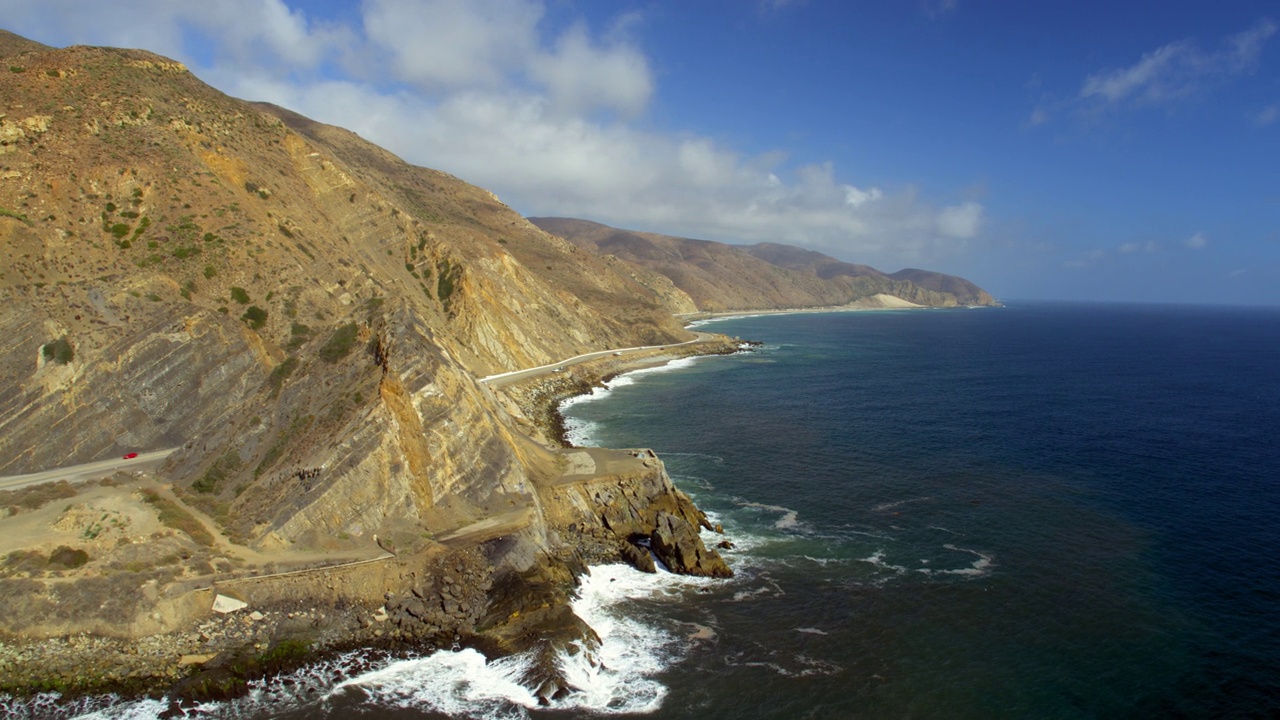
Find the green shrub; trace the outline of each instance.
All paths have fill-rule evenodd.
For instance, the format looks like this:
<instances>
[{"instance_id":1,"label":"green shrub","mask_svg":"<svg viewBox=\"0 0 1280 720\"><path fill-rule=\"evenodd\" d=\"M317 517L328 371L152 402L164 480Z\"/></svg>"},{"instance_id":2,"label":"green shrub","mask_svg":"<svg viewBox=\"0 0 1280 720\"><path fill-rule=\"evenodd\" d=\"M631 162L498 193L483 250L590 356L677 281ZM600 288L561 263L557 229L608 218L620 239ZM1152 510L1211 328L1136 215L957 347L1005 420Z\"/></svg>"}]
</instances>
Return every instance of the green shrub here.
<instances>
[{"instance_id":1,"label":"green shrub","mask_svg":"<svg viewBox=\"0 0 1280 720\"><path fill-rule=\"evenodd\" d=\"M246 322L251 329L258 330L264 327L269 313L255 305L249 307L241 318L242 320Z\"/></svg>"},{"instance_id":2,"label":"green shrub","mask_svg":"<svg viewBox=\"0 0 1280 720\"><path fill-rule=\"evenodd\" d=\"M137 239L148 228L151 223L150 217L143 216L139 222L138 226L134 229L132 237L133 239Z\"/></svg>"},{"instance_id":3,"label":"green shrub","mask_svg":"<svg viewBox=\"0 0 1280 720\"><path fill-rule=\"evenodd\" d=\"M126 223L118 223L111 226L109 232L117 238L122 239L127 235L128 235L131 229Z\"/></svg>"},{"instance_id":4,"label":"green shrub","mask_svg":"<svg viewBox=\"0 0 1280 720\"><path fill-rule=\"evenodd\" d=\"M81 549L76 549L66 546L59 546L50 555L48 562L51 564L57 564L69 569L81 567L87 563L89 558L87 552Z\"/></svg>"},{"instance_id":5,"label":"green shrub","mask_svg":"<svg viewBox=\"0 0 1280 720\"><path fill-rule=\"evenodd\" d=\"M33 224L25 214L10 210L6 208L0 208L0 217L9 217L20 221L28 225Z\"/></svg>"},{"instance_id":6,"label":"green shrub","mask_svg":"<svg viewBox=\"0 0 1280 720\"><path fill-rule=\"evenodd\" d=\"M451 297L455 289L455 282L459 271L456 266L451 266L448 261L441 261L439 265L439 272L437 284L437 297L447 308Z\"/></svg>"},{"instance_id":7,"label":"green shrub","mask_svg":"<svg viewBox=\"0 0 1280 720\"><path fill-rule=\"evenodd\" d=\"M268 378L268 384L271 389L271 393L272 397L276 396L281 389L284 383L297 367L299 363L297 358L290 356L286 360L275 367Z\"/></svg>"},{"instance_id":8,"label":"green shrub","mask_svg":"<svg viewBox=\"0 0 1280 720\"><path fill-rule=\"evenodd\" d=\"M42 354L46 361L53 361L63 365L69 364L74 358L74 349L65 336L46 344L42 348Z\"/></svg>"},{"instance_id":9,"label":"green shrub","mask_svg":"<svg viewBox=\"0 0 1280 720\"><path fill-rule=\"evenodd\" d=\"M21 73L25 72L25 68L20 66L9 66L9 70L14 73Z\"/></svg>"},{"instance_id":10,"label":"green shrub","mask_svg":"<svg viewBox=\"0 0 1280 720\"><path fill-rule=\"evenodd\" d=\"M327 362L336 363L350 353L354 345L358 329L355 323L348 323L337 328L330 336L319 352L320 357Z\"/></svg>"},{"instance_id":11,"label":"green shrub","mask_svg":"<svg viewBox=\"0 0 1280 720\"><path fill-rule=\"evenodd\" d=\"M287 345L288 350L293 350L305 344L310 338L310 329L308 326L294 322L291 326L291 337Z\"/></svg>"},{"instance_id":12,"label":"green shrub","mask_svg":"<svg viewBox=\"0 0 1280 720\"><path fill-rule=\"evenodd\" d=\"M201 249L197 247L185 246L176 248L172 251L172 255L177 259L182 260L201 254Z\"/></svg>"},{"instance_id":13,"label":"green shrub","mask_svg":"<svg viewBox=\"0 0 1280 720\"><path fill-rule=\"evenodd\" d=\"M217 272L215 266L211 265L206 265L203 271L203 274L206 279L210 279L214 277Z\"/></svg>"},{"instance_id":14,"label":"green shrub","mask_svg":"<svg viewBox=\"0 0 1280 720\"><path fill-rule=\"evenodd\" d=\"M238 454L233 451L228 451L212 463L203 475L192 484L192 489L199 493L210 494L217 492L218 486L232 473L239 469L241 462Z\"/></svg>"},{"instance_id":15,"label":"green shrub","mask_svg":"<svg viewBox=\"0 0 1280 720\"><path fill-rule=\"evenodd\" d=\"M237 304L246 305L250 303L250 298L246 290L242 288L233 286L230 290L231 297Z\"/></svg>"}]
</instances>

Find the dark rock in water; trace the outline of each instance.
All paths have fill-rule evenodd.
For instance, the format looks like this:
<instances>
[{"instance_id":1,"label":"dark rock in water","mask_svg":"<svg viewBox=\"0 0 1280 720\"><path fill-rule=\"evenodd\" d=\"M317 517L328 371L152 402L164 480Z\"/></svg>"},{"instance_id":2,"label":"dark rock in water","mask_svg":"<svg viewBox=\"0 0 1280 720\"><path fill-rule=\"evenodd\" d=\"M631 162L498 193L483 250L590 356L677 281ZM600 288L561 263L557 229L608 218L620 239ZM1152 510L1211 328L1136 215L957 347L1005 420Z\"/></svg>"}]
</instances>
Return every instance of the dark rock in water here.
<instances>
[{"instance_id":1,"label":"dark rock in water","mask_svg":"<svg viewBox=\"0 0 1280 720\"><path fill-rule=\"evenodd\" d=\"M735 546L735 544L728 540L724 540L718 543L717 543L716 547L722 549L733 549Z\"/></svg>"},{"instance_id":2,"label":"dark rock in water","mask_svg":"<svg viewBox=\"0 0 1280 720\"><path fill-rule=\"evenodd\" d=\"M732 571L718 553L704 546L695 527L688 520L669 513L663 512L658 514L655 529L649 537L654 554L674 573L712 577L732 577Z\"/></svg>"},{"instance_id":3,"label":"dark rock in water","mask_svg":"<svg viewBox=\"0 0 1280 720\"><path fill-rule=\"evenodd\" d=\"M656 566L651 554L645 549L628 542L622 542L620 545L620 553L623 560L637 569L647 573L656 573Z\"/></svg>"}]
</instances>

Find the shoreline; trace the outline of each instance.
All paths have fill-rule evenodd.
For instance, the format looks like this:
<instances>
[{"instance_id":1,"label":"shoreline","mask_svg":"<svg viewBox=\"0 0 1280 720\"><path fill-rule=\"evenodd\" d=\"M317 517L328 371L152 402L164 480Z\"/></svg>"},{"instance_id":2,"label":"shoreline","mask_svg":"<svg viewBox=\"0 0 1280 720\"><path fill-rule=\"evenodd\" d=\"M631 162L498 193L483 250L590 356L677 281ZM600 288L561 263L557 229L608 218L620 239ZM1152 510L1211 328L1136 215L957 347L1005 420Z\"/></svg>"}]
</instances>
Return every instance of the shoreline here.
<instances>
[{"instance_id":1,"label":"shoreline","mask_svg":"<svg viewBox=\"0 0 1280 720\"><path fill-rule=\"evenodd\" d=\"M440 633L401 629L420 594L417 585L392 588L382 609L366 604L328 603L321 593L308 596L305 590L287 600L253 602L250 609L228 615L209 615L190 627L131 640L76 634L23 640L13 634L0 638L0 697L23 703L46 703L50 692L59 693L55 705L117 698L110 705L146 700L165 702L173 711L197 700L228 700L244 694L253 683L304 667L321 666L354 651L369 650L375 657L394 658L404 653L427 654L452 647L476 649L492 660L525 650L505 647L505 641L481 627L498 620L492 608L512 601L521 618L508 632L541 634L545 624L553 636L559 631L555 618L536 619L537 610L505 597L505 592L478 568L468 569L466 585L485 588L462 605L458 629ZM503 385L500 395L510 398L524 386L526 399L545 408L544 414L561 419L554 434L532 421L523 430L566 449L574 449L563 439L560 401L592 392L595 387L625 374L661 367L682 358L739 352L742 343L726 336L704 334L697 340L617 357L610 352L548 374ZM399 575L434 564L420 552L390 558L392 575ZM590 559L600 550L588 536L573 535L563 549ZM429 554L441 561L471 550L459 547ZM558 571L549 567L543 570L544 581L557 584ZM151 648L145 653L129 653L130 645ZM666 478L660 459L652 472ZM315 577L323 585L324 569L317 567ZM573 571L575 579L595 561ZM667 478L670 492L684 496ZM609 480L607 472L594 482ZM609 562L626 562L625 556Z\"/></svg>"},{"instance_id":2,"label":"shoreline","mask_svg":"<svg viewBox=\"0 0 1280 720\"><path fill-rule=\"evenodd\" d=\"M850 304L833 306L821 306L798 308L777 308L750 310L714 311L703 311L675 315L687 329L698 327L704 323L721 320L738 319L776 315L858 312L882 312L895 311L985 309L1003 307L1003 304L989 305L971 305L944 307L920 305L904 301L904 305L885 305L879 306Z\"/></svg>"}]
</instances>

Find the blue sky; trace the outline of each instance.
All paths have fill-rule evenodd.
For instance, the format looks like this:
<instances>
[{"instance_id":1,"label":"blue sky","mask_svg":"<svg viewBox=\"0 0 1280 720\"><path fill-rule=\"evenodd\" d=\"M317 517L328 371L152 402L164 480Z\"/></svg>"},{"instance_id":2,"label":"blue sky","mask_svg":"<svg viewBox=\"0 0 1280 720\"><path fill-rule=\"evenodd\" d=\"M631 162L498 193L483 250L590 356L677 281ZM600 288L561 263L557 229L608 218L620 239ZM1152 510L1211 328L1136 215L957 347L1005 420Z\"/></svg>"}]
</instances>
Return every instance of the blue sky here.
<instances>
[{"instance_id":1,"label":"blue sky","mask_svg":"<svg viewBox=\"0 0 1280 720\"><path fill-rule=\"evenodd\" d=\"M276 102L320 120L346 126L415 163L444 170L488 188L525 215L572 215L624 227L732 242L776 241L800 245L890 271L909 266L962 274L1004 298L1280 304L1280 12L1274 2L1055 2L748 0L673 2L541 0L215 0L204 4L170 1L0 0L4 27L50 45L81 43L143 47L183 60L205 81L235 96Z\"/></svg>"}]
</instances>

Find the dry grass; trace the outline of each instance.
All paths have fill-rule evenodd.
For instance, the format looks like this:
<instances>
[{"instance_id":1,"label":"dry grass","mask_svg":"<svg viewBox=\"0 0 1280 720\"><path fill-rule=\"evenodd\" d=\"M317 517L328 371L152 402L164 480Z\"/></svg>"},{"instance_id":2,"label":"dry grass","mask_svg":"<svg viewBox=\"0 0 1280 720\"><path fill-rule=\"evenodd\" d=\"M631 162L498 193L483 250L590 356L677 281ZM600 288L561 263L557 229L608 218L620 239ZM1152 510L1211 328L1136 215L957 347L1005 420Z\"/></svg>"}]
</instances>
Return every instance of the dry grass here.
<instances>
[{"instance_id":1,"label":"dry grass","mask_svg":"<svg viewBox=\"0 0 1280 720\"><path fill-rule=\"evenodd\" d=\"M63 480L53 483L46 483L16 490L0 491L0 507L8 507L12 516L24 511L36 510L51 502L76 496L80 490Z\"/></svg>"},{"instance_id":2,"label":"dry grass","mask_svg":"<svg viewBox=\"0 0 1280 720\"><path fill-rule=\"evenodd\" d=\"M215 543L215 538L195 516L174 502L151 490L143 490L144 500L155 508L160 522L166 526L185 533L196 543L205 547L212 547Z\"/></svg>"}]
</instances>

